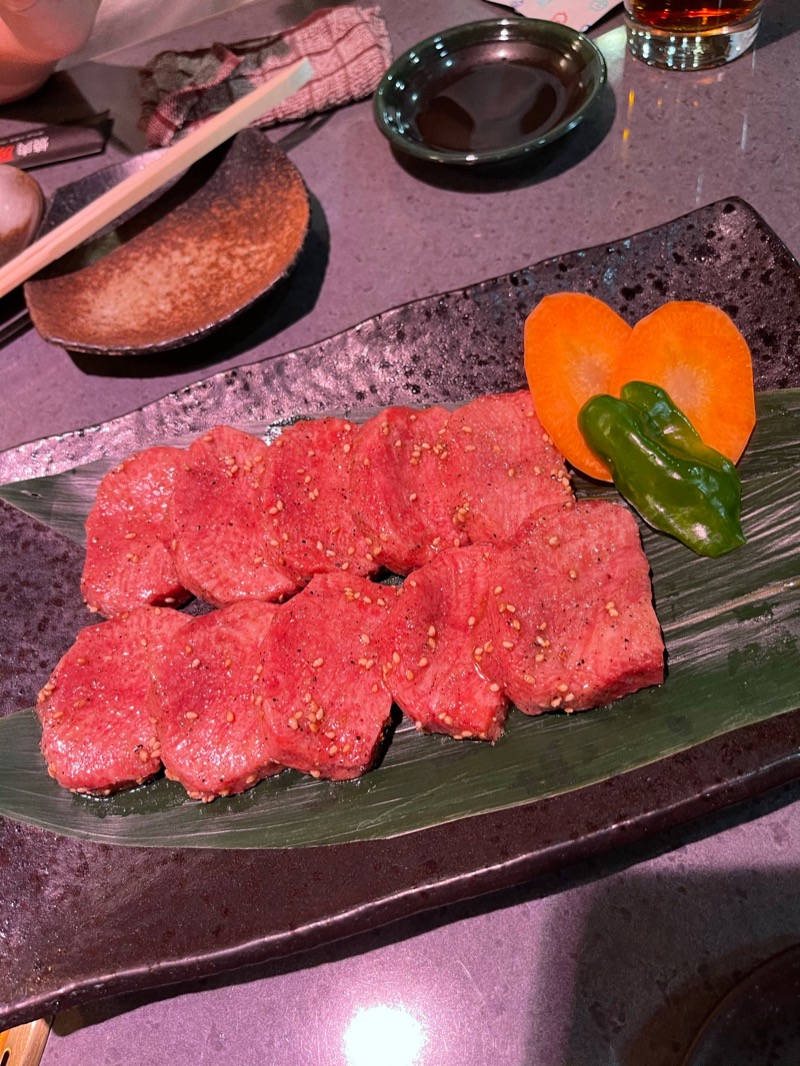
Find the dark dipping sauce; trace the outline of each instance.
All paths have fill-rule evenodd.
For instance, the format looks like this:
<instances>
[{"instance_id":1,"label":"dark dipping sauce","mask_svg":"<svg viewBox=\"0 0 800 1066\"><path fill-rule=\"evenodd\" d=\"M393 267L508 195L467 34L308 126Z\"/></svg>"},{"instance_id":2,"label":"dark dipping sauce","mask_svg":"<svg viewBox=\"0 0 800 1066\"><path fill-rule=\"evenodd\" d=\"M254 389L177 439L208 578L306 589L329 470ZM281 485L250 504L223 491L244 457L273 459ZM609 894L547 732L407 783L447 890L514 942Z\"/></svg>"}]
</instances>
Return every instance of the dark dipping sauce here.
<instances>
[{"instance_id":1,"label":"dark dipping sauce","mask_svg":"<svg viewBox=\"0 0 800 1066\"><path fill-rule=\"evenodd\" d=\"M450 55L453 65L445 70L439 65L435 76L422 90L415 121L421 139L434 148L467 152L489 151L518 146L545 134L557 125L568 111L578 88L561 81L569 75L565 69L559 70L559 59L565 68L564 59L542 49L532 49L529 43L511 41L461 50Z\"/></svg>"}]
</instances>

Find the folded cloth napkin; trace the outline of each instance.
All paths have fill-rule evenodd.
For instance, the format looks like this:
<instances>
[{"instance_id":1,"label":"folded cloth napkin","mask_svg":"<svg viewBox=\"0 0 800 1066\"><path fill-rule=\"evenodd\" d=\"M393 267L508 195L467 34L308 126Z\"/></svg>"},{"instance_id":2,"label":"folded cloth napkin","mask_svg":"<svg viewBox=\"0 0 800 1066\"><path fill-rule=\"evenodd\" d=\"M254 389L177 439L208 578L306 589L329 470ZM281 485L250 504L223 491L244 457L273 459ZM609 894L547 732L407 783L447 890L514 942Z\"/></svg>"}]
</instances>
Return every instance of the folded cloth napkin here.
<instances>
[{"instance_id":1,"label":"folded cloth napkin","mask_svg":"<svg viewBox=\"0 0 800 1066\"><path fill-rule=\"evenodd\" d=\"M373 92L392 59L388 33L379 8L342 7L320 9L295 27L261 39L229 45L215 44L209 49L187 52L163 51L139 72L143 101L139 125L145 133L148 147L165 147L182 134L303 57L310 58L315 76L300 90L257 121L258 127L300 119L365 97Z\"/></svg>"}]
</instances>

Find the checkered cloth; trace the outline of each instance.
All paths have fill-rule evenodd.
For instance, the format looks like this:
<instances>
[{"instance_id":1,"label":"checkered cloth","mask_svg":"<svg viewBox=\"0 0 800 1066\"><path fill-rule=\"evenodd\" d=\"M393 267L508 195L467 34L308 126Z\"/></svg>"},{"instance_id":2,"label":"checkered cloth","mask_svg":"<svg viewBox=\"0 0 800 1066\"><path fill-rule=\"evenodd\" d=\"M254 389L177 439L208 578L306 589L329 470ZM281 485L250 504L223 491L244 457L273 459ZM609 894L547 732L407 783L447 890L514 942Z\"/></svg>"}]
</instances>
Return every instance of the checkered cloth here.
<instances>
[{"instance_id":1,"label":"checkered cloth","mask_svg":"<svg viewBox=\"0 0 800 1066\"><path fill-rule=\"evenodd\" d=\"M388 33L379 8L343 7L321 9L293 28L262 39L229 45L215 44L209 49L190 52L162 52L139 72L143 98L139 127L145 131L148 147L163 147L301 58L310 58L315 74L308 84L257 121L258 127L296 120L366 97L373 92L392 59Z\"/></svg>"}]
</instances>

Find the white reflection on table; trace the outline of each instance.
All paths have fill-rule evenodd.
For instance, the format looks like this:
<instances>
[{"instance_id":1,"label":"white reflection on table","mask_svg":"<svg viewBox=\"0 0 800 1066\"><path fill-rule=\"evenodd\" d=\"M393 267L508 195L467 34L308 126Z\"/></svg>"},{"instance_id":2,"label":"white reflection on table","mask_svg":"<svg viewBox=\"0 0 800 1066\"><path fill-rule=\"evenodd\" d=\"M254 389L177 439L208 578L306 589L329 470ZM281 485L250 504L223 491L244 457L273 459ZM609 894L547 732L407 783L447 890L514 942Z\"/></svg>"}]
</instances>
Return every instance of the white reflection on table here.
<instances>
[{"instance_id":1,"label":"white reflection on table","mask_svg":"<svg viewBox=\"0 0 800 1066\"><path fill-rule=\"evenodd\" d=\"M383 1066L414 1066L418 1061L418 1056L427 1042L426 1032L419 1020L404 1007L396 1005L377 1004L369 1007L357 1009L346 1026L343 1037L343 1047L347 1066L374 1066L379 1063Z\"/></svg>"},{"instance_id":2,"label":"white reflection on table","mask_svg":"<svg viewBox=\"0 0 800 1066\"><path fill-rule=\"evenodd\" d=\"M723 68L694 73L666 71L646 67L627 52L624 26L617 26L595 38L607 62L609 86L616 99L617 115L614 130L605 149L610 161L605 170L624 175L628 184L628 207L641 205L642 212L651 212L653 203L666 205L665 218L676 214L672 202L684 209L702 206L723 195L745 195L749 185L753 107L762 125L768 125L770 105L758 96L759 51L754 50L738 60L735 69ZM652 171L652 160L662 158L668 141L671 166ZM714 153L698 151L698 146L708 139L711 126L716 138ZM675 173L682 175L680 196L674 187ZM692 204L685 202L685 191L692 189Z\"/></svg>"}]
</instances>

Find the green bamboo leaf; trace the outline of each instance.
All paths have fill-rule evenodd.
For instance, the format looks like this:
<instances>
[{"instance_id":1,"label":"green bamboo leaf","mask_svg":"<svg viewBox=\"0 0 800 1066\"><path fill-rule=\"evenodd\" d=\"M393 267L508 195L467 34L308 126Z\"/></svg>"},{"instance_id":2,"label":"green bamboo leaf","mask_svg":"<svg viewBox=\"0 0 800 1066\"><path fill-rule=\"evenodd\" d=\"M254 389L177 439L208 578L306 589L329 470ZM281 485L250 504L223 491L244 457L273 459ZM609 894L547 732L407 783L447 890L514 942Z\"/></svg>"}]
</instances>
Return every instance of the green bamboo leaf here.
<instances>
[{"instance_id":1,"label":"green bamboo leaf","mask_svg":"<svg viewBox=\"0 0 800 1066\"><path fill-rule=\"evenodd\" d=\"M586 786L663 758L731 730L795 709L800 663L800 390L787 390L758 396L759 424L741 466L746 546L717 560L700 558L677 542L645 528L642 535L652 568L655 601L668 649L668 679L662 687L643 691L609 706L573 716L556 713L531 718L512 712L505 736L493 747L422 735L404 723L399 726L380 767L357 782L325 783L288 771L239 796L204 805L187 800L181 787L164 779L104 800L75 796L58 787L48 776L38 749L40 730L31 710L0 719L0 814L78 838L125 845L254 848L294 847L388 837L487 812L512 807ZM109 464L94 464L79 471L4 487L0 495L78 540L97 481ZM576 487L581 494L609 494L609 490L577 480Z\"/></svg>"}]
</instances>

